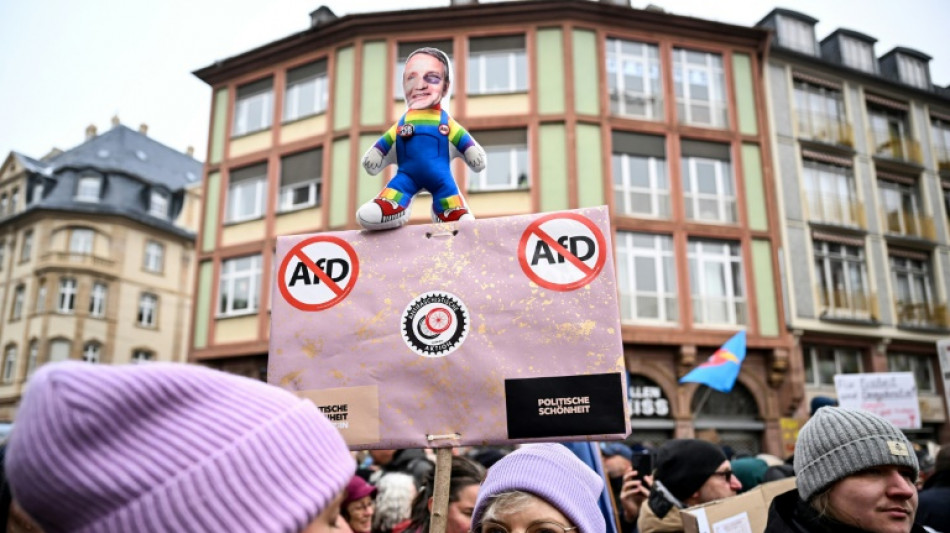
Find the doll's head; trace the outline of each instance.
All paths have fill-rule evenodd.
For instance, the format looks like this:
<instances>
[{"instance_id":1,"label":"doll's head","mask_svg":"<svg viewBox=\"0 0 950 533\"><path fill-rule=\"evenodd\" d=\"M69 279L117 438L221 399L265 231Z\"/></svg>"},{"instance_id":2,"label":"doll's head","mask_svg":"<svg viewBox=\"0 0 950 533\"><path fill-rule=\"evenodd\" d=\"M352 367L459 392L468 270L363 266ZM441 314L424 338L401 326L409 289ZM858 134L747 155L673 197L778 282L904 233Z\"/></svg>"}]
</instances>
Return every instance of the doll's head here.
<instances>
[{"instance_id":1,"label":"doll's head","mask_svg":"<svg viewBox=\"0 0 950 533\"><path fill-rule=\"evenodd\" d=\"M408 109L416 110L436 107L448 93L451 81L450 76L451 69L448 58L445 53L436 48L424 47L414 51L408 56L403 76L403 87Z\"/></svg>"}]
</instances>

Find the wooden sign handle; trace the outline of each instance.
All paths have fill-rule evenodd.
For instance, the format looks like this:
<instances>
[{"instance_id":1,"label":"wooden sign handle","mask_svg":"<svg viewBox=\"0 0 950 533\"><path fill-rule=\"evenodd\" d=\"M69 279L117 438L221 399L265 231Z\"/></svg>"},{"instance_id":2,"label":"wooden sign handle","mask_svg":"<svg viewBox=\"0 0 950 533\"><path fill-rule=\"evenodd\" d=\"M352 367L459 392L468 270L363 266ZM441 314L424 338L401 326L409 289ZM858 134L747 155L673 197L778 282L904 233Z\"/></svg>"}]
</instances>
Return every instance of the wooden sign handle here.
<instances>
[{"instance_id":1,"label":"wooden sign handle","mask_svg":"<svg viewBox=\"0 0 950 533\"><path fill-rule=\"evenodd\" d=\"M436 463L434 481L433 504L431 514L429 533L446 533L447 517L449 499L449 492L451 476L452 459L453 453L452 448L436 448Z\"/></svg>"}]
</instances>

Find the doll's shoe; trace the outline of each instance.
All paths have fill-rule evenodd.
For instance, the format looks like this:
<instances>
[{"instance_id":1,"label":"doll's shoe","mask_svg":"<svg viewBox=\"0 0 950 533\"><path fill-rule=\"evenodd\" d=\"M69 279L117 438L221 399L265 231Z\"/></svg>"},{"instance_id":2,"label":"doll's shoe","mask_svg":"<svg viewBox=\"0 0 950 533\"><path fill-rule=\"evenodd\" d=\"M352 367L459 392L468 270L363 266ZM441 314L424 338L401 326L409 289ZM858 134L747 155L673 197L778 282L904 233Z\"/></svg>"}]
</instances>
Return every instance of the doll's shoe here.
<instances>
[{"instance_id":1,"label":"doll's shoe","mask_svg":"<svg viewBox=\"0 0 950 533\"><path fill-rule=\"evenodd\" d=\"M457 208L448 209L439 213L433 212L433 222L439 223L440 222L469 221L474 221L475 217L464 207Z\"/></svg>"},{"instance_id":2,"label":"doll's shoe","mask_svg":"<svg viewBox=\"0 0 950 533\"><path fill-rule=\"evenodd\" d=\"M370 230L379 230L397 228L407 223L409 214L409 210L395 202L382 198L375 198L375 199L362 205L357 212L357 221L364 228Z\"/></svg>"}]
</instances>

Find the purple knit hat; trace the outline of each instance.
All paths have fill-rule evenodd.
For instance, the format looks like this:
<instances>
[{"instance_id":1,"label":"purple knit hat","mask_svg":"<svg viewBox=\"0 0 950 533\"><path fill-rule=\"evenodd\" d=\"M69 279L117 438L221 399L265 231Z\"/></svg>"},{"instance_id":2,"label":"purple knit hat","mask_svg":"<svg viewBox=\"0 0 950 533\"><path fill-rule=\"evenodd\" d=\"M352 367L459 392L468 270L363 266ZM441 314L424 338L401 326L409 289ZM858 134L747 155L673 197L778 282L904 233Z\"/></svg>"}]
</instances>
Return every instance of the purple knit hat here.
<instances>
[{"instance_id":1,"label":"purple knit hat","mask_svg":"<svg viewBox=\"0 0 950 533\"><path fill-rule=\"evenodd\" d=\"M556 508L578 527L580 533L603 533L606 529L605 520L597 503L603 489L603 479L562 444L539 444L524 446L502 458L489 469L486 479L481 486L472 518L473 530L481 521L493 497L505 492L514 491L527 492L543 499Z\"/></svg>"},{"instance_id":2,"label":"purple knit hat","mask_svg":"<svg viewBox=\"0 0 950 533\"><path fill-rule=\"evenodd\" d=\"M47 533L109 531L301 531L344 489L356 467L341 436L311 402L265 383L193 365L164 363L118 366L65 362L45 365L31 379L15 421L6 456L6 470L15 499Z\"/></svg>"}]
</instances>

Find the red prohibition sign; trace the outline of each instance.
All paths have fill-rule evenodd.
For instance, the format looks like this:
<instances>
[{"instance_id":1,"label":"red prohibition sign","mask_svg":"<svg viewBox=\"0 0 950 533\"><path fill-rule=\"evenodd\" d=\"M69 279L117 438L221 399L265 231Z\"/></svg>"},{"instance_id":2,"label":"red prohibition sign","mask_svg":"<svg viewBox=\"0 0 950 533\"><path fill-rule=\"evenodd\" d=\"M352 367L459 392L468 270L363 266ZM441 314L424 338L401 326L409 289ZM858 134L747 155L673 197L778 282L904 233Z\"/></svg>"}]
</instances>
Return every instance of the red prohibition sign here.
<instances>
[{"instance_id":1,"label":"red prohibition sign","mask_svg":"<svg viewBox=\"0 0 950 533\"><path fill-rule=\"evenodd\" d=\"M518 248L518 254L519 262L526 276L540 286L549 289L564 292L574 290L588 284L598 276L605 264L607 255L605 239L600 229L588 218L576 213L551 213L537 219L528 226L523 233ZM551 235L540 227L544 224L551 221L574 226L581 223L592 234L596 242L596 250L597 256L592 266L582 260L558 242L557 237ZM548 246L552 252L566 259L562 271L569 268L568 263L578 270L582 275L579 279L564 281L557 279L547 279L541 274L535 271L529 261L527 248L532 235Z\"/></svg>"},{"instance_id":2,"label":"red prohibition sign","mask_svg":"<svg viewBox=\"0 0 950 533\"><path fill-rule=\"evenodd\" d=\"M354 287L359 275L359 262L356 252L349 243L337 237L320 235L306 239L293 246L285 256L279 268L277 281L279 290L286 301L294 307L303 311L318 311L330 308L345 299ZM327 260L326 269L331 270L329 274L322 268L305 252L306 248L316 244L321 250L335 256L332 260L345 262L350 271L343 277L337 280L332 279L332 272L331 262ZM290 287L287 278L287 269L293 262L295 271L292 273L296 279L296 272L299 268L298 261L307 267L302 276L308 281L299 288ZM313 290L312 285L324 285L327 290ZM309 283L309 276L313 276L313 283ZM342 285L337 281L344 281Z\"/></svg>"}]
</instances>

